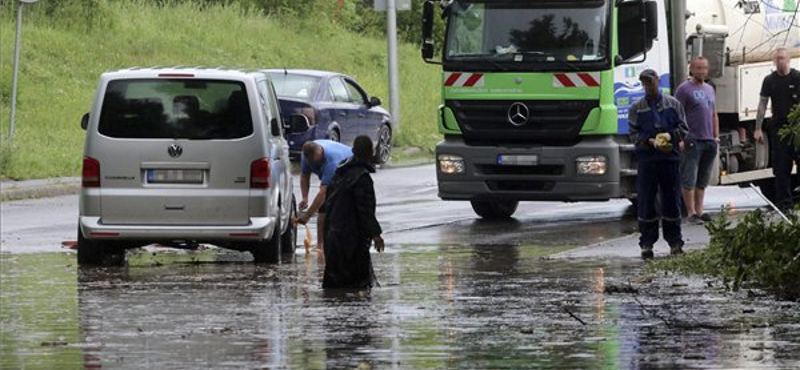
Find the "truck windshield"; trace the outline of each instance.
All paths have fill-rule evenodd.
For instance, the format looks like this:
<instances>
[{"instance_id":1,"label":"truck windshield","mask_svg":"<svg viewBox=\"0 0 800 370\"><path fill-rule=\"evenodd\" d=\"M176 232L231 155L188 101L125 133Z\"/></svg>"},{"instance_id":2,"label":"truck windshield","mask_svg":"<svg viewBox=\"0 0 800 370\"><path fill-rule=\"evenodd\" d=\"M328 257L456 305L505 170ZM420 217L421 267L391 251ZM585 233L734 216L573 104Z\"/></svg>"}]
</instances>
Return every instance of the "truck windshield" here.
<instances>
[{"instance_id":1,"label":"truck windshield","mask_svg":"<svg viewBox=\"0 0 800 370\"><path fill-rule=\"evenodd\" d=\"M457 0L449 7L449 19L445 50L445 62L487 61L493 65L509 65L527 63L562 65L567 64L577 69L582 64L594 64L608 60L608 36L609 7L606 1L568 1L541 0L535 1Z\"/></svg>"}]
</instances>

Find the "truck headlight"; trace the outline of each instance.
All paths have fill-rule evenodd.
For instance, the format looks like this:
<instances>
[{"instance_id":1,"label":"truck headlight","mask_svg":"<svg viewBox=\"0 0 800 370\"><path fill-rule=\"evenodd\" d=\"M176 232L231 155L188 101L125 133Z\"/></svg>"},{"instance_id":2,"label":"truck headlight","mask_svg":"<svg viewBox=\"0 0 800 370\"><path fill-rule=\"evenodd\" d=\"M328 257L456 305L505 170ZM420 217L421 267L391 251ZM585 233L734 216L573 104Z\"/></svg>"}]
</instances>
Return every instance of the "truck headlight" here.
<instances>
[{"instance_id":1,"label":"truck headlight","mask_svg":"<svg viewBox=\"0 0 800 370\"><path fill-rule=\"evenodd\" d=\"M578 175L588 175L601 176L607 174L607 158L604 156L585 156L576 158L576 167Z\"/></svg>"},{"instance_id":2,"label":"truck headlight","mask_svg":"<svg viewBox=\"0 0 800 370\"><path fill-rule=\"evenodd\" d=\"M448 155L438 155L438 163L440 171L445 174L460 174L465 172L465 162L463 158L458 156Z\"/></svg>"}]
</instances>

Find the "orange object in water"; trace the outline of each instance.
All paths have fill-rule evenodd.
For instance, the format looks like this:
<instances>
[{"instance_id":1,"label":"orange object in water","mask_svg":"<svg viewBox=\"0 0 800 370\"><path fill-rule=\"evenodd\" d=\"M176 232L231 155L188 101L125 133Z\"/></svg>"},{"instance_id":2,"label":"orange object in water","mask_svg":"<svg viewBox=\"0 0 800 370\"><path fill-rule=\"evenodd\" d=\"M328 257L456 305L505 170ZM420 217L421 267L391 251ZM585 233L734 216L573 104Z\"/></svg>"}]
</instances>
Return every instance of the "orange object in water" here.
<instances>
[{"instance_id":1,"label":"orange object in water","mask_svg":"<svg viewBox=\"0 0 800 370\"><path fill-rule=\"evenodd\" d=\"M303 225L305 226L306 234L306 236L304 240L304 245L307 255L310 251L311 246L312 242L312 235L307 225Z\"/></svg>"}]
</instances>

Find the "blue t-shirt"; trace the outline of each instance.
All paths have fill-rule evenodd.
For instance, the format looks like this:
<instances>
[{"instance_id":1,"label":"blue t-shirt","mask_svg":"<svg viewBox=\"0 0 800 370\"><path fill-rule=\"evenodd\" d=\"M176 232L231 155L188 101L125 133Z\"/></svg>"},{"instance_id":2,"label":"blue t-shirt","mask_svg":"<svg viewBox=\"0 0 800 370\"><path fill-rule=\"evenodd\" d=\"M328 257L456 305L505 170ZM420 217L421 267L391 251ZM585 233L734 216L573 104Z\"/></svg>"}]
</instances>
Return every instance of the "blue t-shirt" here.
<instances>
[{"instance_id":1,"label":"blue t-shirt","mask_svg":"<svg viewBox=\"0 0 800 370\"><path fill-rule=\"evenodd\" d=\"M315 140L314 142L322 146L324 153L323 163L317 168L306 161L305 156L301 157L301 169L303 174L307 174L314 173L319 177L322 185L329 185L339 164L353 155L351 148L343 144L328 140Z\"/></svg>"}]
</instances>

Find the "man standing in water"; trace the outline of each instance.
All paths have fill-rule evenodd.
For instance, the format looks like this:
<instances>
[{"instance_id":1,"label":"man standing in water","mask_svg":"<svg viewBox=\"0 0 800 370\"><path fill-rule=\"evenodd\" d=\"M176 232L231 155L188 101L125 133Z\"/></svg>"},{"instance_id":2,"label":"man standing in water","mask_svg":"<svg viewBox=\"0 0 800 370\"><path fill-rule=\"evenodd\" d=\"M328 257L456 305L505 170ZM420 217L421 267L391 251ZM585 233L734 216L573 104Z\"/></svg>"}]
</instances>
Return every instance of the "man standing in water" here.
<instances>
[{"instance_id":1,"label":"man standing in water","mask_svg":"<svg viewBox=\"0 0 800 370\"><path fill-rule=\"evenodd\" d=\"M325 265L323 288L370 288L377 283L374 273L370 253L370 246L374 243L376 250L381 253L384 248L381 226L375 216L376 202L373 182L370 174L376 172L371 163L374 153L374 146L369 136L360 136L355 139L353 147L353 156L339 166L328 188L326 201L328 212L325 228L326 232Z\"/></svg>"}]
</instances>

